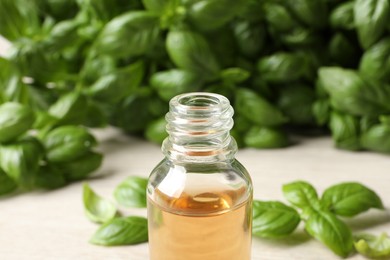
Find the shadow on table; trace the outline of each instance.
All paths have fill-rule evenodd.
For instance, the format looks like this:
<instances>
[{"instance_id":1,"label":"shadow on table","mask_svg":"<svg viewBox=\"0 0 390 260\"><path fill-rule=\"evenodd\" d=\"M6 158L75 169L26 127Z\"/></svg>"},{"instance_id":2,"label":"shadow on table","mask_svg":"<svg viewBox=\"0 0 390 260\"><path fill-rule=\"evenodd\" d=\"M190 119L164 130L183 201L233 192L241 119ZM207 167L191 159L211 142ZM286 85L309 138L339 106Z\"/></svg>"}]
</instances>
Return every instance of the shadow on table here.
<instances>
[{"instance_id":1,"label":"shadow on table","mask_svg":"<svg viewBox=\"0 0 390 260\"><path fill-rule=\"evenodd\" d=\"M253 239L259 241L263 243L267 243L274 246L283 247L287 247L300 245L305 243L311 239L311 238L303 229L299 229L294 232L286 237L274 239L270 239L254 237Z\"/></svg>"},{"instance_id":2,"label":"shadow on table","mask_svg":"<svg viewBox=\"0 0 390 260\"><path fill-rule=\"evenodd\" d=\"M345 218L343 219L347 225L351 228L353 232L359 231L363 231L373 227L379 226L388 223L390 223L390 209L387 208L383 210L379 210L373 209L366 213L357 216L350 219L349 218Z\"/></svg>"}]
</instances>

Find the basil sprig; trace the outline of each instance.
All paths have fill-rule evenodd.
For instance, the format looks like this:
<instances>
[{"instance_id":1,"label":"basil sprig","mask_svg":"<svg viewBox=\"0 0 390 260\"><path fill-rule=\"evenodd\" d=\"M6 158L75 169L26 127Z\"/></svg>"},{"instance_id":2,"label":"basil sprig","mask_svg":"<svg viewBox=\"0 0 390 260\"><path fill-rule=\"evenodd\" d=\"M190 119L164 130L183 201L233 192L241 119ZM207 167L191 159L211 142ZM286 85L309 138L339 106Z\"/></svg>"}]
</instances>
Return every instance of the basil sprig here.
<instances>
[{"instance_id":1,"label":"basil sprig","mask_svg":"<svg viewBox=\"0 0 390 260\"><path fill-rule=\"evenodd\" d=\"M352 253L354 249L354 242L351 229L337 216L346 216L351 217L368 210L372 208L383 209L383 205L381 200L375 192L363 185L355 182L342 183L330 187L324 191L321 200L316 190L311 184L303 181L297 181L283 185L283 193L285 197L295 208L290 207L280 202L272 201L267 202L259 201L254 201L253 218L253 236L276 238L285 236L293 232L302 219L306 232L325 245L336 254L342 257L346 257ZM360 242L361 247L364 242Z\"/></svg>"}]
</instances>

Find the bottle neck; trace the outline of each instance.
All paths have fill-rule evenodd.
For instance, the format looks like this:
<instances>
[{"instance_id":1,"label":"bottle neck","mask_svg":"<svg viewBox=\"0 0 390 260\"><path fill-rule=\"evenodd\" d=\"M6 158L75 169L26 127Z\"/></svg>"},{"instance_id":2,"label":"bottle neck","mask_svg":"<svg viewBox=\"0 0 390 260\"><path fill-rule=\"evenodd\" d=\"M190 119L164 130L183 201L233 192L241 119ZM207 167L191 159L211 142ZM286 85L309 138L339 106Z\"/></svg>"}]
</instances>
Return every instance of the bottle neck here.
<instances>
[{"instance_id":1,"label":"bottle neck","mask_svg":"<svg viewBox=\"0 0 390 260\"><path fill-rule=\"evenodd\" d=\"M166 116L167 124L166 129L169 135L164 141L162 147L162 151L168 159L179 162L202 163L214 162L232 160L237 150L237 145L234 139L231 137L229 132L233 125L233 109L227 99L221 95L209 93L189 93L177 96L170 101L170 109Z\"/></svg>"}]
</instances>

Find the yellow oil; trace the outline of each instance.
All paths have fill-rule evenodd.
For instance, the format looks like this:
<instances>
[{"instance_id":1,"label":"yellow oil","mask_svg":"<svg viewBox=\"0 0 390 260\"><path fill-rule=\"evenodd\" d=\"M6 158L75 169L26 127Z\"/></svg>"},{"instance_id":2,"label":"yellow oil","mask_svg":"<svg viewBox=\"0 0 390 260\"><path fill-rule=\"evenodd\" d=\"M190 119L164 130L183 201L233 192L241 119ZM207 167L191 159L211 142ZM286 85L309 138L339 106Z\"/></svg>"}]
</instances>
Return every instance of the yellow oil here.
<instances>
[{"instance_id":1,"label":"yellow oil","mask_svg":"<svg viewBox=\"0 0 390 260\"><path fill-rule=\"evenodd\" d=\"M212 192L194 193L189 194L185 192L181 193L179 197L169 197L156 190L152 198L148 198L149 237L150 257L151 260L249 260L251 249L251 198L246 198L242 201L243 190L233 191L234 190Z\"/></svg>"}]
</instances>

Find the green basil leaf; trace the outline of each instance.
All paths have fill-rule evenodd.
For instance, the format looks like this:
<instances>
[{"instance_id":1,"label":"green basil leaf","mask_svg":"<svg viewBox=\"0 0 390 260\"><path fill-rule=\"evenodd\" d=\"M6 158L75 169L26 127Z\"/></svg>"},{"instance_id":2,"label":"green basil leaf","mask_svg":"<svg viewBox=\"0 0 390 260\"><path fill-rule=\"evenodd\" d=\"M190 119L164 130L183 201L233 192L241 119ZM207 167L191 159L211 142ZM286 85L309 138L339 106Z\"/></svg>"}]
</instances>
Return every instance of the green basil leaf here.
<instances>
[{"instance_id":1,"label":"green basil leaf","mask_svg":"<svg viewBox=\"0 0 390 260\"><path fill-rule=\"evenodd\" d=\"M281 52L277 52L269 56L266 56L260 59L257 64L257 70L266 81L273 83L277 83L290 82L298 79L302 77L307 74L308 65L306 60L304 56L298 54L292 53Z\"/></svg>"},{"instance_id":2,"label":"green basil leaf","mask_svg":"<svg viewBox=\"0 0 390 260\"><path fill-rule=\"evenodd\" d=\"M158 23L158 17L151 13L144 11L130 11L117 16L105 25L105 26L96 40L93 47L96 54L106 54L117 58L121 58L142 55L151 50L157 41L160 31Z\"/></svg>"},{"instance_id":3,"label":"green basil leaf","mask_svg":"<svg viewBox=\"0 0 390 260\"><path fill-rule=\"evenodd\" d=\"M329 121L331 108L330 109L330 104L328 99L319 99L313 103L313 108L312 106L313 114L314 116L316 121L319 126L323 126L324 125Z\"/></svg>"},{"instance_id":4,"label":"green basil leaf","mask_svg":"<svg viewBox=\"0 0 390 260\"><path fill-rule=\"evenodd\" d=\"M165 9L172 0L142 0L142 2L146 10L159 14L163 13Z\"/></svg>"},{"instance_id":5,"label":"green basil leaf","mask_svg":"<svg viewBox=\"0 0 390 260\"><path fill-rule=\"evenodd\" d=\"M0 34L6 38L11 41L28 36L33 36L34 34L39 32L40 20L39 22L38 10L35 1L29 1L25 2L14 0L2 0L0 3Z\"/></svg>"},{"instance_id":6,"label":"green basil leaf","mask_svg":"<svg viewBox=\"0 0 390 260\"><path fill-rule=\"evenodd\" d=\"M221 73L221 77L223 80L224 81L230 83L238 83L242 82L246 80L250 77L250 72L244 69L240 68L237 68L233 67L235 68L230 68L224 69Z\"/></svg>"},{"instance_id":7,"label":"green basil leaf","mask_svg":"<svg viewBox=\"0 0 390 260\"><path fill-rule=\"evenodd\" d=\"M76 19L70 20L61 21L54 25L52 29L48 38L43 41L47 49L50 51L58 52L67 47L75 44L79 39L78 31L79 23Z\"/></svg>"},{"instance_id":8,"label":"green basil leaf","mask_svg":"<svg viewBox=\"0 0 390 260\"><path fill-rule=\"evenodd\" d=\"M150 83L151 87L155 89L162 100L168 101L175 96L182 93L189 92L198 91L202 84L202 80L196 75L188 71L173 69L171 70L158 72L152 75L150 79Z\"/></svg>"},{"instance_id":9,"label":"green basil leaf","mask_svg":"<svg viewBox=\"0 0 390 260\"><path fill-rule=\"evenodd\" d=\"M379 80L390 82L390 37L386 37L388 38L384 38L377 43L372 46L364 52L361 58L359 66L359 71L365 76Z\"/></svg>"},{"instance_id":10,"label":"green basil leaf","mask_svg":"<svg viewBox=\"0 0 390 260\"><path fill-rule=\"evenodd\" d=\"M300 27L296 27L290 31L279 35L280 40L287 46L293 49L295 48L304 47L311 47L317 45L323 41L323 40L320 35L316 32L312 30L306 28Z\"/></svg>"},{"instance_id":11,"label":"green basil leaf","mask_svg":"<svg viewBox=\"0 0 390 260\"><path fill-rule=\"evenodd\" d=\"M312 107L315 99L315 94L313 89L305 85L297 84L287 86L280 89L279 94L278 100L276 102L281 111L290 119L291 123L298 125L310 125L313 121Z\"/></svg>"},{"instance_id":12,"label":"green basil leaf","mask_svg":"<svg viewBox=\"0 0 390 260\"><path fill-rule=\"evenodd\" d=\"M353 239L352 234L348 226L340 220L333 214L329 212L321 211L312 211L305 223L305 228L308 233L316 239L323 243L329 248L336 254L342 257L347 257L353 250Z\"/></svg>"},{"instance_id":13,"label":"green basil leaf","mask_svg":"<svg viewBox=\"0 0 390 260\"><path fill-rule=\"evenodd\" d=\"M45 189L53 189L61 187L67 184L63 173L61 168L61 170L57 167L53 165L49 164L45 165L41 166L37 172L36 176L35 185L37 187Z\"/></svg>"},{"instance_id":14,"label":"green basil leaf","mask_svg":"<svg viewBox=\"0 0 390 260\"><path fill-rule=\"evenodd\" d=\"M144 178L134 176L130 176L125 180L117 186L114 192L114 196L116 200L120 205L128 207L146 207L146 188L148 180Z\"/></svg>"},{"instance_id":15,"label":"green basil leaf","mask_svg":"<svg viewBox=\"0 0 390 260\"><path fill-rule=\"evenodd\" d=\"M360 234L355 237L355 241L354 245L357 252L363 255L368 258L373 259L386 259L390 257L390 238L386 233L382 233L380 236L376 236L368 234Z\"/></svg>"},{"instance_id":16,"label":"green basil leaf","mask_svg":"<svg viewBox=\"0 0 390 260\"><path fill-rule=\"evenodd\" d=\"M287 122L288 119L275 107L270 103L259 95L252 91L252 90L241 88L236 91L235 105L235 109L237 113L245 117L252 122L261 126L273 126L280 125Z\"/></svg>"},{"instance_id":17,"label":"green basil leaf","mask_svg":"<svg viewBox=\"0 0 390 260\"><path fill-rule=\"evenodd\" d=\"M384 208L381 200L377 194L372 190L359 183L352 182L348 182L332 186L325 190L322 196L321 201L328 209L338 215L343 216L351 217L368 210L371 208L375 208L382 209Z\"/></svg>"},{"instance_id":18,"label":"green basil leaf","mask_svg":"<svg viewBox=\"0 0 390 260\"><path fill-rule=\"evenodd\" d=\"M335 67L323 67L319 69L319 79L320 83L325 89L331 97L331 103L333 107L339 110L353 115L364 116L377 116L388 113L390 112L390 103L387 101L390 100L390 86L380 82L370 79L363 79L356 71Z\"/></svg>"},{"instance_id":19,"label":"green basil leaf","mask_svg":"<svg viewBox=\"0 0 390 260\"><path fill-rule=\"evenodd\" d=\"M99 223L105 223L113 219L117 215L117 210L114 204L109 201L102 198L95 193L86 182L83 186L83 199L85 214L91 221Z\"/></svg>"},{"instance_id":20,"label":"green basil leaf","mask_svg":"<svg viewBox=\"0 0 390 260\"><path fill-rule=\"evenodd\" d=\"M280 202L276 201L256 201L256 199L253 203L253 211L252 232L254 236L264 237L268 238L276 238L285 236L291 233L295 230L298 225L300 221L300 216L296 210Z\"/></svg>"},{"instance_id":21,"label":"green basil leaf","mask_svg":"<svg viewBox=\"0 0 390 260\"><path fill-rule=\"evenodd\" d=\"M0 106L0 143L5 143L13 140L21 135L31 128L34 122L34 116L31 110L27 107L17 103L13 103L9 102L10 103L5 103Z\"/></svg>"},{"instance_id":22,"label":"green basil leaf","mask_svg":"<svg viewBox=\"0 0 390 260\"><path fill-rule=\"evenodd\" d=\"M62 96L50 107L48 111L50 115L54 117L59 119L57 123L61 125L82 123L84 121L87 102L86 97L82 94L76 91L72 91Z\"/></svg>"},{"instance_id":23,"label":"green basil leaf","mask_svg":"<svg viewBox=\"0 0 390 260\"><path fill-rule=\"evenodd\" d=\"M81 79L84 83L87 86L92 85L96 81L106 75L114 73L117 69L116 64L116 60L114 57L107 55L99 55L99 56L91 58L87 58L79 74Z\"/></svg>"},{"instance_id":24,"label":"green basil leaf","mask_svg":"<svg viewBox=\"0 0 390 260\"><path fill-rule=\"evenodd\" d=\"M348 1L344 3L341 3L336 7L333 9L330 15L330 23L333 28L341 29L350 30L355 28L354 17L354 1Z\"/></svg>"},{"instance_id":25,"label":"green basil leaf","mask_svg":"<svg viewBox=\"0 0 390 260\"><path fill-rule=\"evenodd\" d=\"M312 185L306 182L302 181L297 181L291 183L285 184L282 188L284 196L291 204L299 208L303 209L307 207L318 209L320 206L320 202L316 191Z\"/></svg>"},{"instance_id":26,"label":"green basil leaf","mask_svg":"<svg viewBox=\"0 0 390 260\"><path fill-rule=\"evenodd\" d=\"M90 242L94 244L107 246L124 245L128 245L142 243L148 241L148 230L147 219L142 217L131 216L129 217L115 218L108 222L102 225L96 232L91 239Z\"/></svg>"},{"instance_id":27,"label":"green basil leaf","mask_svg":"<svg viewBox=\"0 0 390 260\"><path fill-rule=\"evenodd\" d=\"M167 123L164 116L161 118L151 122L147 127L145 131L145 137L150 141L154 142L158 144L162 144L162 143L168 135L168 133L166 131L166 125Z\"/></svg>"},{"instance_id":28,"label":"green basil leaf","mask_svg":"<svg viewBox=\"0 0 390 260\"><path fill-rule=\"evenodd\" d=\"M388 0L355 0L354 9L354 20L359 38L361 46L365 49L369 48L372 44L376 43L382 36L385 31L389 21L390 21L390 4Z\"/></svg>"},{"instance_id":29,"label":"green basil leaf","mask_svg":"<svg viewBox=\"0 0 390 260\"><path fill-rule=\"evenodd\" d=\"M0 196L3 195L10 193L17 189L17 184L9 177L7 175L1 168L0 171Z\"/></svg>"},{"instance_id":30,"label":"green basil leaf","mask_svg":"<svg viewBox=\"0 0 390 260\"><path fill-rule=\"evenodd\" d=\"M302 22L307 26L312 27L317 29L322 28L326 25L328 21L328 17L327 6L324 1L300 0L287 0L286 3L289 8L294 15Z\"/></svg>"},{"instance_id":31,"label":"green basil leaf","mask_svg":"<svg viewBox=\"0 0 390 260\"><path fill-rule=\"evenodd\" d=\"M264 25L253 24L246 20L242 20L234 23L234 35L240 52L248 58L258 57L260 53L263 49L265 45L266 37L266 30Z\"/></svg>"},{"instance_id":32,"label":"green basil leaf","mask_svg":"<svg viewBox=\"0 0 390 260\"><path fill-rule=\"evenodd\" d=\"M360 141L363 148L374 151L384 153L390 153L390 125L380 124L378 125L372 126L369 130L363 133L362 133Z\"/></svg>"},{"instance_id":33,"label":"green basil leaf","mask_svg":"<svg viewBox=\"0 0 390 260\"><path fill-rule=\"evenodd\" d=\"M259 148L276 148L285 147L289 145L289 141L287 135L283 130L272 128L263 127L257 126L252 126L249 130L245 135L243 140L246 146L250 147Z\"/></svg>"},{"instance_id":34,"label":"green basil leaf","mask_svg":"<svg viewBox=\"0 0 390 260\"><path fill-rule=\"evenodd\" d=\"M76 159L69 162L58 164L64 173L65 179L69 181L76 181L84 179L101 166L103 159L103 155L99 153L95 152L88 151L86 154Z\"/></svg>"},{"instance_id":35,"label":"green basil leaf","mask_svg":"<svg viewBox=\"0 0 390 260\"><path fill-rule=\"evenodd\" d=\"M235 16L239 14L244 7L247 1L245 0L237 0L233 1L229 0L200 0L195 2L191 5L187 7L188 17L190 22L198 29L202 31L208 31L217 29L221 27L228 22ZM218 17L218 19L215 18Z\"/></svg>"},{"instance_id":36,"label":"green basil leaf","mask_svg":"<svg viewBox=\"0 0 390 260\"><path fill-rule=\"evenodd\" d=\"M43 148L39 141L33 138L28 138L8 145L4 145L0 147L0 168L2 168L7 175L21 187L27 189L33 188L35 183L36 173L38 169L39 163L43 158Z\"/></svg>"},{"instance_id":37,"label":"green basil leaf","mask_svg":"<svg viewBox=\"0 0 390 260\"><path fill-rule=\"evenodd\" d=\"M276 3L274 0L273 2L269 1L264 4L264 12L266 20L270 27L277 31L278 32L287 32L298 26L298 23L293 17L286 7L282 4Z\"/></svg>"},{"instance_id":38,"label":"green basil leaf","mask_svg":"<svg viewBox=\"0 0 390 260\"><path fill-rule=\"evenodd\" d=\"M103 102L107 102L114 103L118 101L124 97L135 93L136 90L139 86L143 78L145 70L144 61L138 61L126 67L120 69L113 73L105 75L98 80L86 91L88 95L97 100Z\"/></svg>"},{"instance_id":39,"label":"green basil leaf","mask_svg":"<svg viewBox=\"0 0 390 260\"><path fill-rule=\"evenodd\" d=\"M94 137L88 132L86 128L78 126L61 126L51 131L44 137L42 141L45 147L46 151L46 156L50 162L69 162L77 159L85 155L90 149L96 145L96 141Z\"/></svg>"},{"instance_id":40,"label":"green basil leaf","mask_svg":"<svg viewBox=\"0 0 390 260\"><path fill-rule=\"evenodd\" d=\"M336 146L343 149L352 150L358 150L361 148L360 141L360 123L357 117L352 116L348 114L343 114L338 112L334 110L331 112L329 126L331 130L332 134L333 141L335 142Z\"/></svg>"},{"instance_id":41,"label":"green basil leaf","mask_svg":"<svg viewBox=\"0 0 390 260\"><path fill-rule=\"evenodd\" d=\"M211 80L218 77L220 69L219 65L205 38L201 34L185 30L170 30L167 36L166 45L168 53L171 59L175 64L179 68L193 72L199 76L201 76L206 79Z\"/></svg>"}]
</instances>

